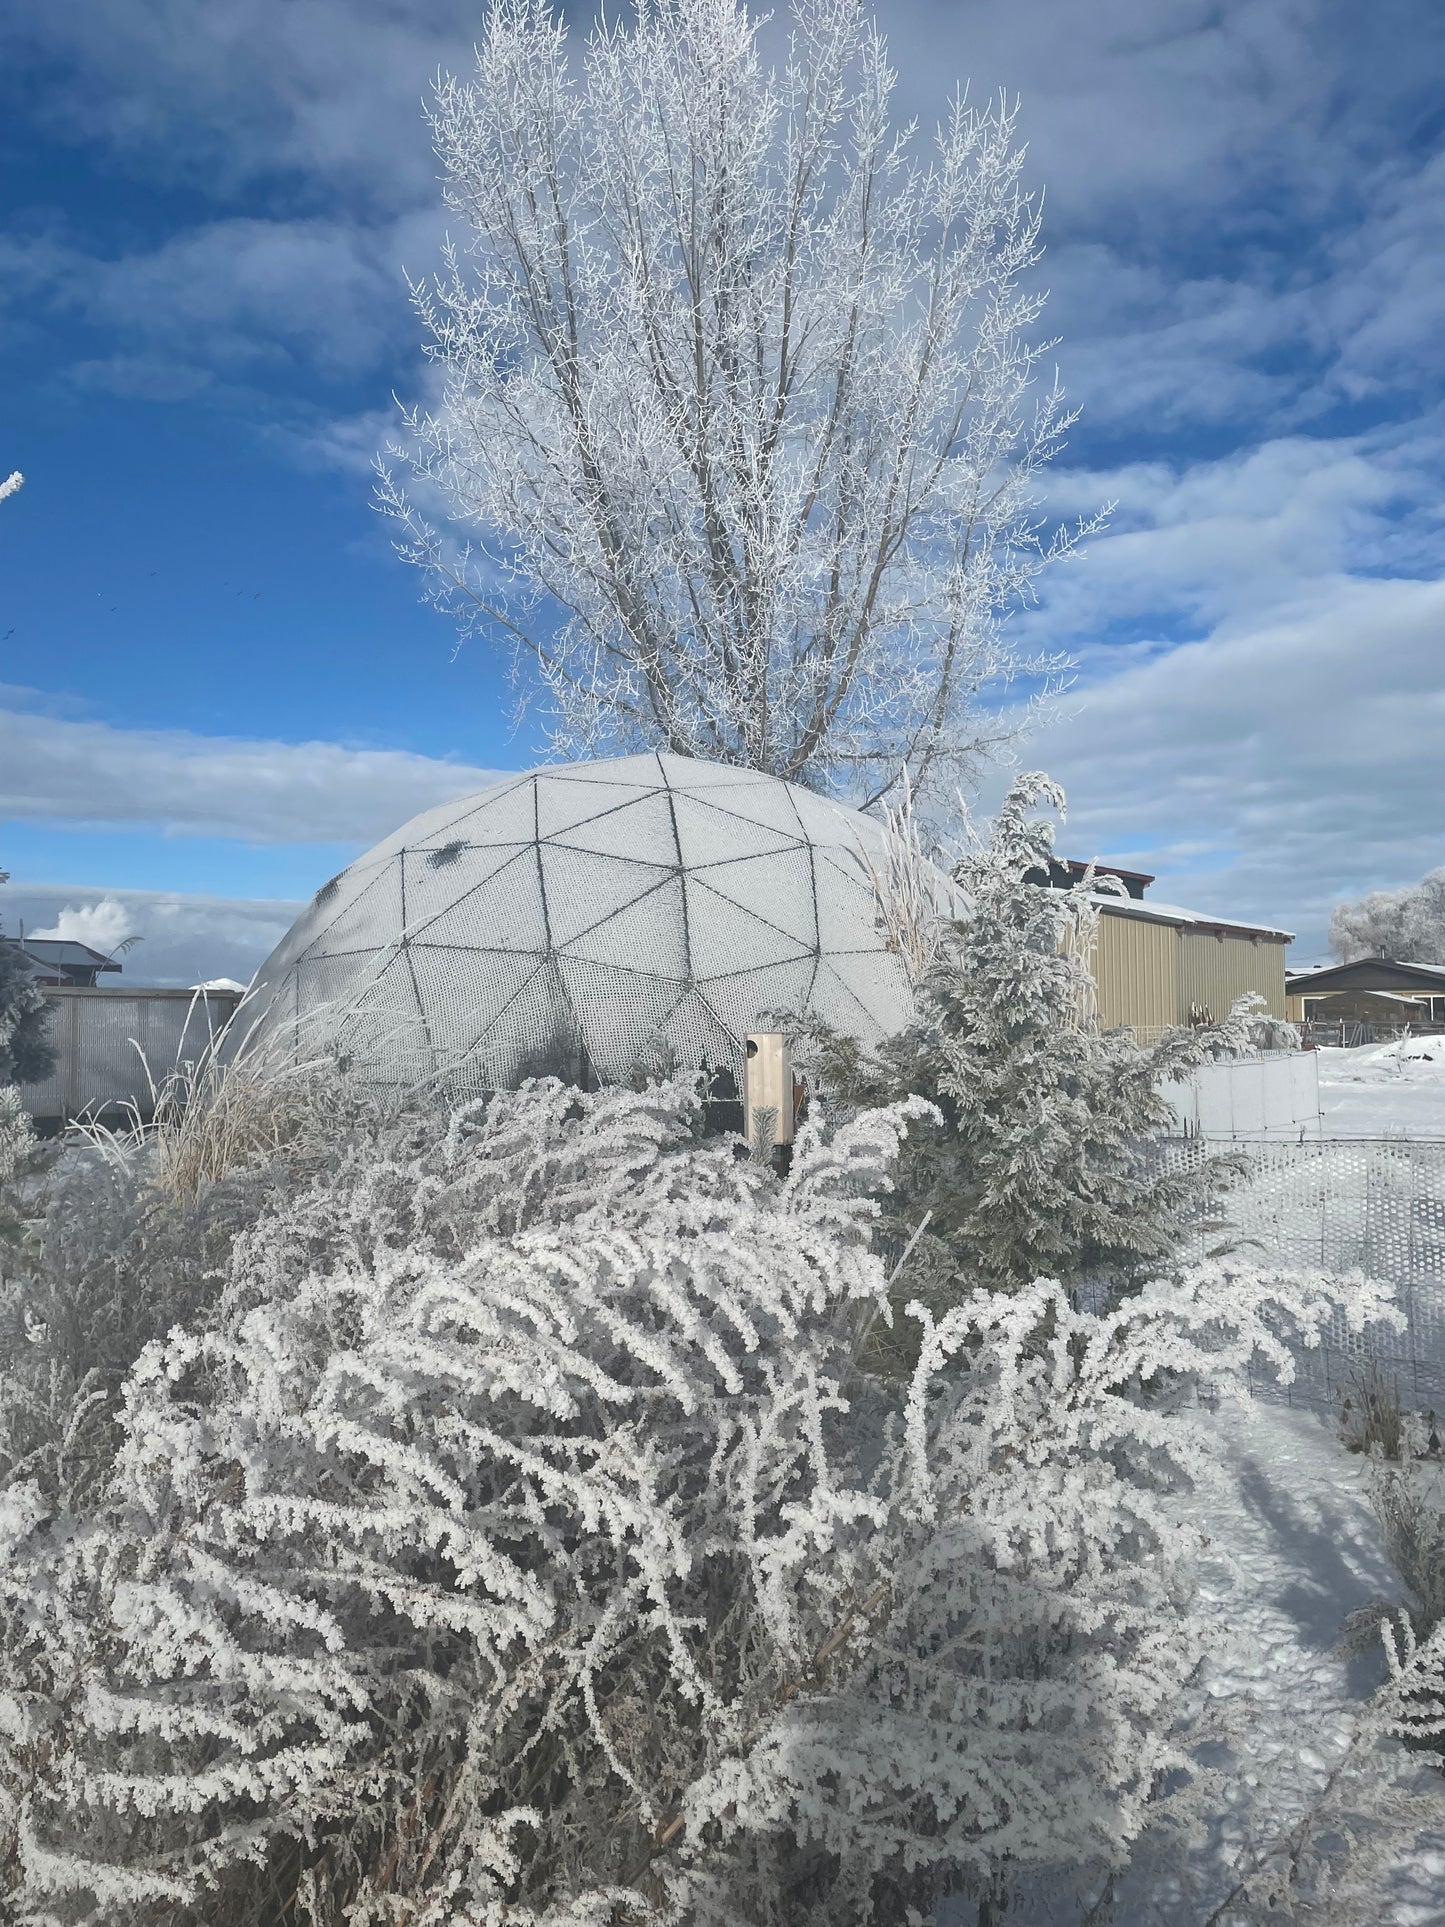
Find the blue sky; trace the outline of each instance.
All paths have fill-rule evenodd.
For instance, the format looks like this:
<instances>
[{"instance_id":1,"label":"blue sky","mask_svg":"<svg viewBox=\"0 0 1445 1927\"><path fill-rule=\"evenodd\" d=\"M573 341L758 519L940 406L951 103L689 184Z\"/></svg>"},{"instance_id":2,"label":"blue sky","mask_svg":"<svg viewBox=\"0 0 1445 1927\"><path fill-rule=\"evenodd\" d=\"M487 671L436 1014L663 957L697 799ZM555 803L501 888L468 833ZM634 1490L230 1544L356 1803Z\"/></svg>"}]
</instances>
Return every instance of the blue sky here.
<instances>
[{"instance_id":1,"label":"blue sky","mask_svg":"<svg viewBox=\"0 0 1445 1927\"><path fill-rule=\"evenodd\" d=\"M417 809L537 759L541 725L512 730L501 664L474 644L459 656L369 507L368 461L422 370L402 275L431 267L444 229L420 102L432 72L467 64L478 12L450 0L10 1L0 25L0 474L22 468L27 486L0 508L0 859L5 923L143 936L126 976L158 982L250 973L316 884ZM1022 94L1031 183L1046 188L1048 319L1065 385L1086 411L1050 484L1060 513L1118 499L1114 524L1020 622L1026 635L1077 656L1078 685L1022 757L1062 778L1073 801L1064 846L1159 871L1161 896L1296 928L1298 958L1320 955L1330 903L1445 863L1444 115L1445 15L1428 0L1247 0L1015 0L959 5L882 6L906 111L930 119L956 79Z\"/></svg>"}]
</instances>

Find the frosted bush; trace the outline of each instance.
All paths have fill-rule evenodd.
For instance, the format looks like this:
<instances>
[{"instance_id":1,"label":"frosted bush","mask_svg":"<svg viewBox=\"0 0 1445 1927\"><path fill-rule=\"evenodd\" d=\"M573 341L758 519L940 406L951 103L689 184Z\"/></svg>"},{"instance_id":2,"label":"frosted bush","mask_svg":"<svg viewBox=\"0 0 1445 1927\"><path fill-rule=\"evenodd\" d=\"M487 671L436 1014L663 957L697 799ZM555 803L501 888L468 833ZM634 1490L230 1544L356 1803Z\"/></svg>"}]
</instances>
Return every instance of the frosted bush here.
<instances>
[{"instance_id":1,"label":"frosted bush","mask_svg":"<svg viewBox=\"0 0 1445 1927\"><path fill-rule=\"evenodd\" d=\"M274 1922L826 1924L920 1921L949 1890L995 1900L1022 1878L1082 1888L1125 1857L1181 1752L1174 1721L1204 1637L1188 1603L1191 1536L1167 1501L1206 1464L1195 1421L1147 1401L1151 1381L1264 1356L1289 1374L1282 1330L1309 1339L1341 1305L1335 1288L1214 1263L1093 1318L1048 1280L1008 1295L976 1290L940 1319L917 1304L918 1362L903 1385L857 1369L867 1321L893 1315L870 1229L903 1133L925 1121L917 1101L802 1134L787 1181L698 1132L698 1100L682 1086L586 1095L548 1083L462 1111L443 1127L421 1117L362 1121L323 1165L271 1190L230 1244L212 1309L150 1342L125 1379L113 1475L98 1502L71 1512L29 1479L0 1498L0 1776L23 1917L44 1922ZM1383 1313L1383 1294L1353 1287L1346 1311L1355 1322Z\"/></svg>"}]
</instances>

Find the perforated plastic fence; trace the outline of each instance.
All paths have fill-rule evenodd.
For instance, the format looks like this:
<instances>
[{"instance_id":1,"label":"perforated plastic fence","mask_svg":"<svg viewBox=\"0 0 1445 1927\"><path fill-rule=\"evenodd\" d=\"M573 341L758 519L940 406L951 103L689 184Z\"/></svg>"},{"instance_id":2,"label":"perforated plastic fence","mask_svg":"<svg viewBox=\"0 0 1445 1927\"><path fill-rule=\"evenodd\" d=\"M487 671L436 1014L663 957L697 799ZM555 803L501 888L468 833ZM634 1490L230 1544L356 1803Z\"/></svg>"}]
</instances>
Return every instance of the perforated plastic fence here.
<instances>
[{"instance_id":1,"label":"perforated plastic fence","mask_svg":"<svg viewBox=\"0 0 1445 1927\"><path fill-rule=\"evenodd\" d=\"M50 1078L20 1087L20 1099L32 1116L51 1125L131 1106L144 1118L150 1115L153 1086L186 1061L197 1061L207 1052L212 1038L223 1034L240 998L233 993L154 989L124 990L107 988L47 990L50 1013L49 1034L58 1058Z\"/></svg>"},{"instance_id":2,"label":"perforated plastic fence","mask_svg":"<svg viewBox=\"0 0 1445 1927\"><path fill-rule=\"evenodd\" d=\"M548 1071L581 1083L625 1080L636 1065L668 1052L682 1069L740 1063L742 1038L770 1011L803 1010L869 1040L906 1023L910 1001L902 971L880 937L864 852L878 865L882 836L872 821L815 794L753 771L652 754L529 772L415 818L322 889L257 976L257 1004L265 1023L337 1033L360 1066L397 1081L438 1076L467 1087L507 1086Z\"/></svg>"},{"instance_id":3,"label":"perforated plastic fence","mask_svg":"<svg viewBox=\"0 0 1445 1927\"><path fill-rule=\"evenodd\" d=\"M1402 1333L1375 1326L1351 1335L1341 1317L1318 1349L1298 1348L1296 1382L1282 1389L1272 1375L1260 1374L1251 1387L1258 1394L1335 1410L1339 1392L1373 1361L1398 1387L1406 1406L1445 1415L1445 1140L1323 1139L1300 1144L1254 1143L1230 1147L1247 1161L1247 1176L1225 1197L1222 1213L1233 1241L1265 1262L1343 1274L1356 1271L1391 1282L1409 1324ZM1195 1164L1218 1147L1175 1142L1160 1154L1175 1164ZM1198 1232L1194 1246L1201 1251L1221 1241L1216 1228Z\"/></svg>"}]
</instances>

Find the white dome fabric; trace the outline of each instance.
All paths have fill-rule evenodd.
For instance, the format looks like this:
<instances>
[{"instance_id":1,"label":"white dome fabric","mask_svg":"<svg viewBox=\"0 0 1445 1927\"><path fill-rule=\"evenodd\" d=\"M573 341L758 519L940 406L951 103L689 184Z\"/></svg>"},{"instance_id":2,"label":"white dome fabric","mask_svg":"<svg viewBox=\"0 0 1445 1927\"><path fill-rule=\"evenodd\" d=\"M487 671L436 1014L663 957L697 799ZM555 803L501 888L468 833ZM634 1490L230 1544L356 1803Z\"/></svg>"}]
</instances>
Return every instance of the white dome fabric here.
<instances>
[{"instance_id":1,"label":"white dome fabric","mask_svg":"<svg viewBox=\"0 0 1445 1927\"><path fill-rule=\"evenodd\" d=\"M419 815L323 887L256 977L265 1028L280 1021L338 1036L361 1066L390 1080L439 1075L475 1088L511 1087L527 1076L552 1072L582 1083L623 1081L665 1041L683 1068L741 1064L742 1040L767 1011L802 1010L869 1041L906 1024L911 1002L902 970L876 930L874 894L860 850L878 867L883 838L871 819L772 776L661 753L587 764L543 767Z\"/></svg>"}]
</instances>

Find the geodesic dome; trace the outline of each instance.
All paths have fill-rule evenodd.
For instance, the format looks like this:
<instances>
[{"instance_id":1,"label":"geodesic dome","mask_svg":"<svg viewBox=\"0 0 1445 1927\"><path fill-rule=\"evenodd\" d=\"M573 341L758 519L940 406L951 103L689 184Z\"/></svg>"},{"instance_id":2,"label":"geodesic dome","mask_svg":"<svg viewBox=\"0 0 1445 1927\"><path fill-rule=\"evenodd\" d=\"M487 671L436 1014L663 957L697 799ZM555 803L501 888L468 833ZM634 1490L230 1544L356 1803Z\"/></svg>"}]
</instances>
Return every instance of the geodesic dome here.
<instances>
[{"instance_id":1,"label":"geodesic dome","mask_svg":"<svg viewBox=\"0 0 1445 1927\"><path fill-rule=\"evenodd\" d=\"M389 1079L441 1074L475 1088L511 1087L528 1075L555 1073L581 1083L620 1081L665 1049L683 1069L741 1064L743 1039L769 1011L802 1010L869 1042L903 1026L911 1005L904 974L875 927L875 900L862 850L878 868L883 836L873 821L811 792L756 772L662 753L541 768L418 815L322 888L256 977L263 1026L284 1023L339 1038L360 1066Z\"/></svg>"}]
</instances>

